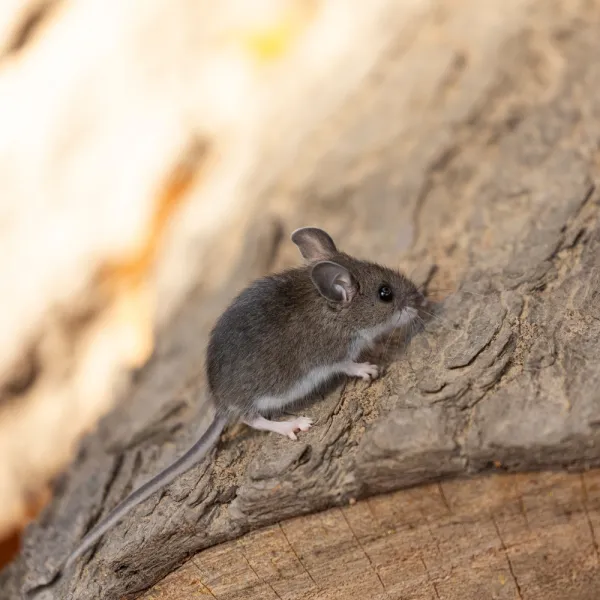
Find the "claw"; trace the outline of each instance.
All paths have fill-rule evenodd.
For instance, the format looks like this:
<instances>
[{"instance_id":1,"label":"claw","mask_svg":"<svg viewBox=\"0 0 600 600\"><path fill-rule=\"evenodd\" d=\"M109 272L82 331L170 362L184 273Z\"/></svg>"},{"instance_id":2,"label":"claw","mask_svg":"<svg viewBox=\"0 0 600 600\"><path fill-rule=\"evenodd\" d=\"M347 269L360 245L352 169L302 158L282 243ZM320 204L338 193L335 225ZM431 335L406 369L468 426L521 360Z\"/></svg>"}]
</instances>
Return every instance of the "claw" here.
<instances>
[{"instance_id":1,"label":"claw","mask_svg":"<svg viewBox=\"0 0 600 600\"><path fill-rule=\"evenodd\" d=\"M361 378L365 381L369 382L375 379L379 376L379 369L376 365L369 363L352 363L346 371L348 375Z\"/></svg>"}]
</instances>

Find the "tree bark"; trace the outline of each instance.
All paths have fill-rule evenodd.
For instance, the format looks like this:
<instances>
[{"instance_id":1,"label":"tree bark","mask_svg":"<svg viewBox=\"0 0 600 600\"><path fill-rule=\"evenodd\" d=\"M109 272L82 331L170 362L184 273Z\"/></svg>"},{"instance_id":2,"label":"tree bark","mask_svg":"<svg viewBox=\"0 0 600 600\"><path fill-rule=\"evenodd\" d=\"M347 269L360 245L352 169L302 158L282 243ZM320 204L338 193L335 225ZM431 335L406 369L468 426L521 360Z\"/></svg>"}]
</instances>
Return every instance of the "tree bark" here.
<instances>
[{"instance_id":1,"label":"tree bark","mask_svg":"<svg viewBox=\"0 0 600 600\"><path fill-rule=\"evenodd\" d=\"M597 301L600 288L600 209L598 147L600 136L600 72L599 3L525 3L464 3L446 14L443 3L421 25L426 35L395 40L342 109L302 144L295 163L266 190L238 269L217 294L199 289L162 337L155 355L123 403L85 443L73 467L60 481L53 502L27 536L22 558L2 574L2 599L47 579L80 537L133 488L166 465L197 437L207 420L203 375L197 375L209 326L230 296L252 275L298 262L283 233L310 222L329 230L343 250L403 268L430 287L459 289L444 300L440 319L433 319L373 386L351 381L308 409L317 425L296 443L248 431L227 436L208 458L116 526L57 591L57 598L112 599L137 596L198 551L238 537L251 530L356 499L432 481L493 470L526 471L551 467L581 469L600 464L600 314ZM512 533L488 519L486 527L499 557ZM526 572L512 578L507 558L502 573L512 591L528 586ZM352 545L341 533L336 542L346 552ZM463 543L476 549L479 539L467 534ZM490 15L505 15L499 28Z\"/></svg>"},{"instance_id":2,"label":"tree bark","mask_svg":"<svg viewBox=\"0 0 600 600\"><path fill-rule=\"evenodd\" d=\"M600 561L597 536L600 525L600 471L581 474L547 473L485 476L434 483L379 496L310 516L298 517L201 552L142 596L142 600L188 600L204 597L222 600L327 600L357 598L376 600L465 600L484 598L503 600L542 598L546 600L595 600L600 592Z\"/></svg>"}]
</instances>

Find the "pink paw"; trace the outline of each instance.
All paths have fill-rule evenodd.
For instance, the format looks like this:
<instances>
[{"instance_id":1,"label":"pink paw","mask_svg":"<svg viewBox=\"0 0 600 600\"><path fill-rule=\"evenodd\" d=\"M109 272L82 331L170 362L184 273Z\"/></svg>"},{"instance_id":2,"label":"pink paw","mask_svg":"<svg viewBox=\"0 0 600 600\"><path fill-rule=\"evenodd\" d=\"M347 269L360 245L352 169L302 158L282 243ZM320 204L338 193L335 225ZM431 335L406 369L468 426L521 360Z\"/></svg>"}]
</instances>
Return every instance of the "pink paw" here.
<instances>
[{"instance_id":1,"label":"pink paw","mask_svg":"<svg viewBox=\"0 0 600 600\"><path fill-rule=\"evenodd\" d=\"M287 421L280 422L281 428L281 433L288 436L291 440L297 440L296 432L300 431L305 432L309 430L313 422L312 418L304 417L297 417L297 418Z\"/></svg>"},{"instance_id":2,"label":"pink paw","mask_svg":"<svg viewBox=\"0 0 600 600\"><path fill-rule=\"evenodd\" d=\"M376 379L379 375L379 370L378 366L368 363L354 363L349 369L347 373L351 376L358 377L366 381L370 381Z\"/></svg>"}]
</instances>

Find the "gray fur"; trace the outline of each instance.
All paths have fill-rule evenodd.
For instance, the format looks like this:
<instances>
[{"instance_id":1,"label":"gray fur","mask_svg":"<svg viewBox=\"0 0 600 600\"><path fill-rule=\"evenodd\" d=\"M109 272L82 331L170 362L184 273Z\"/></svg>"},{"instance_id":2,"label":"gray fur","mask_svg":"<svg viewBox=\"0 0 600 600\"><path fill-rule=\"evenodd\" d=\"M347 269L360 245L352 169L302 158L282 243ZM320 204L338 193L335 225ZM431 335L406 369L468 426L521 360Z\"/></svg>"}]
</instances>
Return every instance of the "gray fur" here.
<instances>
[{"instance_id":1,"label":"gray fur","mask_svg":"<svg viewBox=\"0 0 600 600\"><path fill-rule=\"evenodd\" d=\"M200 461L214 445L228 422L238 419L251 424L258 418L280 413L288 406L307 397L338 375L362 376L378 370L372 365L360 365L356 363L361 353L377 339L411 320L423 299L413 283L400 273L374 263L358 260L338 251L327 232L311 227L296 230L291 237L310 264L257 280L240 293L218 320L211 334L206 359L206 368L210 391L216 407L215 419L207 431L186 454L131 494L86 535L51 582L32 591L29 597L36 597L38 592L54 585L71 565L132 509ZM394 291L393 301L384 302L378 297L378 290L383 283ZM300 420L308 426L310 419Z\"/></svg>"},{"instance_id":2,"label":"gray fur","mask_svg":"<svg viewBox=\"0 0 600 600\"><path fill-rule=\"evenodd\" d=\"M219 319L212 333L208 348L206 364L209 384L218 410L236 417L251 417L257 414L257 400L266 396L284 397L290 387L311 370L356 359L352 354L353 346L360 345L362 332L386 322L395 312L420 305L421 296L414 284L398 272L376 264L355 259L339 251L330 259L351 273L358 286L357 293L347 306L342 302L327 301L317 289L311 278L312 265L301 267L259 279L243 291ZM388 284L395 292L394 302L389 303L380 302L377 293L382 282Z\"/></svg>"}]
</instances>

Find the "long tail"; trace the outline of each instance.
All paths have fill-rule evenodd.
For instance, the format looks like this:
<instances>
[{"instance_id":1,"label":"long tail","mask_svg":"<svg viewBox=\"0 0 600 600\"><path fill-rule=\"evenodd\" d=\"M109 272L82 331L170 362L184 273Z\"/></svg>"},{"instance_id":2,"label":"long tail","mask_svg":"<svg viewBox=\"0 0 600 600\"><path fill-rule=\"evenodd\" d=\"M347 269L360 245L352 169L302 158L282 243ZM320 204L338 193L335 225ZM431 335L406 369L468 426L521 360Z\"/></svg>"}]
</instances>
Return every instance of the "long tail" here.
<instances>
[{"instance_id":1,"label":"long tail","mask_svg":"<svg viewBox=\"0 0 600 600\"><path fill-rule=\"evenodd\" d=\"M129 495L123 502L115 507L108 515L92 528L88 534L82 539L78 547L70 554L61 570L63 572L67 569L83 554L97 542L99 538L124 517L128 512L199 462L202 458L217 442L228 421L225 416L216 416L210 426L198 441L182 456L162 471Z\"/></svg>"},{"instance_id":2,"label":"long tail","mask_svg":"<svg viewBox=\"0 0 600 600\"><path fill-rule=\"evenodd\" d=\"M83 554L97 542L99 538L125 516L129 511L198 463L202 458L217 442L229 419L224 416L216 416L211 424L203 435L186 453L165 469L133 492L119 505L93 528L82 540L77 548L69 555L61 569L57 571L51 580L26 592L26 598L43 600L40 595L54 587L62 577L65 571Z\"/></svg>"}]
</instances>

